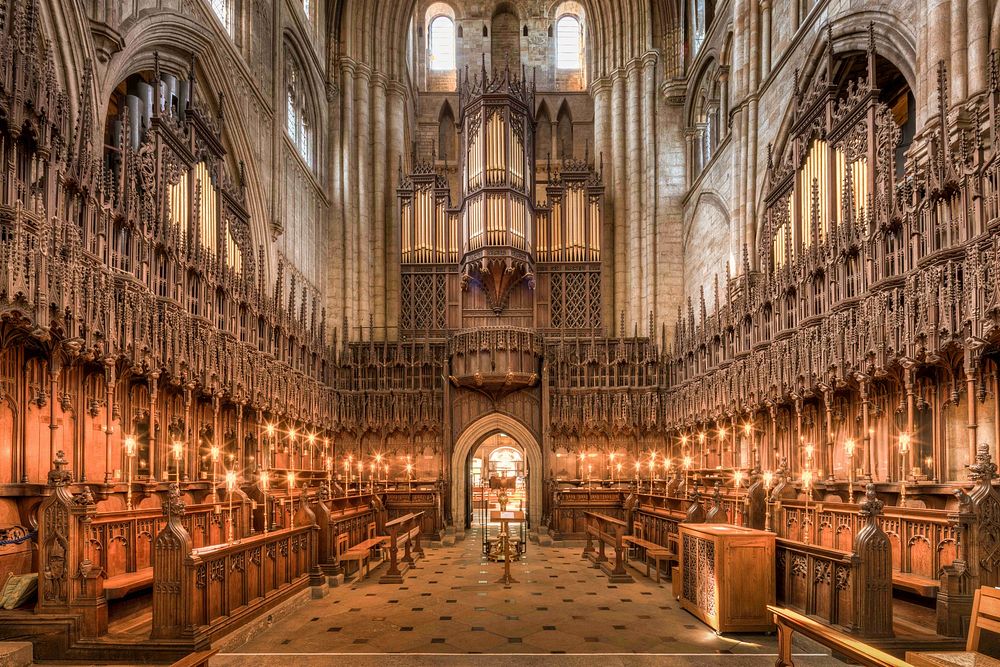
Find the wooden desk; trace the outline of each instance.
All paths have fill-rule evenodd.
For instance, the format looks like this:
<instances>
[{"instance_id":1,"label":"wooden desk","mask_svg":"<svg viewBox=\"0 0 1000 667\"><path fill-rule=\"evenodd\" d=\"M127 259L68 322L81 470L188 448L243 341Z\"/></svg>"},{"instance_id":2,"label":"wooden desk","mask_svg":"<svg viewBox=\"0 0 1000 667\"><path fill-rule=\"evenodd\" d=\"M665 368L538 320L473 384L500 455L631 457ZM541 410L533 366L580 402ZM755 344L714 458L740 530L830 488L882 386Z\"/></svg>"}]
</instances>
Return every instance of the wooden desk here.
<instances>
[{"instance_id":1,"label":"wooden desk","mask_svg":"<svg viewBox=\"0 0 1000 667\"><path fill-rule=\"evenodd\" d=\"M722 524L680 524L680 538L681 606L720 633L727 632L761 632L774 630L773 618L766 606L775 604L775 534L767 532Z\"/></svg>"}]
</instances>

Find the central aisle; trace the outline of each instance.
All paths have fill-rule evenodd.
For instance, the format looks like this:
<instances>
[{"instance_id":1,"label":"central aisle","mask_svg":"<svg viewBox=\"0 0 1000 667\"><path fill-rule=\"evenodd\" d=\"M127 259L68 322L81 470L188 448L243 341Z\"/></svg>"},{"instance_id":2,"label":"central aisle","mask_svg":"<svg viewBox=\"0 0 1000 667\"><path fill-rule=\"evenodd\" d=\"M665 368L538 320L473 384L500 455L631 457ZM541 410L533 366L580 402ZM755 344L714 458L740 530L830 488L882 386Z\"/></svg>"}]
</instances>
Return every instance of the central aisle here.
<instances>
[{"instance_id":1,"label":"central aisle","mask_svg":"<svg viewBox=\"0 0 1000 667\"><path fill-rule=\"evenodd\" d=\"M380 585L376 582L385 565L364 582L332 589L325 598L305 603L241 646L227 649L212 661L213 666L260 665L329 665L337 656L352 655L348 665L427 664L472 664L469 653L483 653L474 664L510 664L510 655L519 654L518 664L551 663L557 654L567 654L557 665L597 663L593 654L610 654L599 659L601 664L774 665L775 637L752 634L723 639L679 607L666 580L659 585L638 573L634 584L613 585L580 556L582 548L541 547L531 543L525 559L513 565L513 576L520 582L507 588L494 582L502 575L502 564L487 563L480 553L480 529L477 525L456 546L425 546L426 558L417 562L402 585ZM803 665L838 665L843 664L802 644ZM387 659L393 653L411 654ZM459 654L448 660L443 654Z\"/></svg>"}]
</instances>

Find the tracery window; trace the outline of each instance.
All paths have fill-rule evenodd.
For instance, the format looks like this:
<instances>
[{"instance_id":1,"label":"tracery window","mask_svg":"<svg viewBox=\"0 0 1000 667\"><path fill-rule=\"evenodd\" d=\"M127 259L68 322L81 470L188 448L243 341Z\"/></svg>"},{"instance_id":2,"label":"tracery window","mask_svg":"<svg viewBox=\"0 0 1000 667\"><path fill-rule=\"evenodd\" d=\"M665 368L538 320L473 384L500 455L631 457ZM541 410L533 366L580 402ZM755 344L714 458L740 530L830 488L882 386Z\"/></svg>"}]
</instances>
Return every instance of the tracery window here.
<instances>
[{"instance_id":1,"label":"tracery window","mask_svg":"<svg viewBox=\"0 0 1000 667\"><path fill-rule=\"evenodd\" d=\"M558 69L577 70L582 68L582 60L583 38L582 25L579 19L575 16L567 14L558 19L556 27L556 65Z\"/></svg>"},{"instance_id":2,"label":"tracery window","mask_svg":"<svg viewBox=\"0 0 1000 667\"><path fill-rule=\"evenodd\" d=\"M231 36L233 35L235 22L235 4L236 0L209 0L210 5L216 16L222 24L227 33Z\"/></svg>"},{"instance_id":3,"label":"tracery window","mask_svg":"<svg viewBox=\"0 0 1000 667\"><path fill-rule=\"evenodd\" d=\"M456 44L455 25L453 20L447 16L439 15L431 21L428 33L429 64L432 71L450 71L456 69Z\"/></svg>"},{"instance_id":4,"label":"tracery window","mask_svg":"<svg viewBox=\"0 0 1000 667\"><path fill-rule=\"evenodd\" d=\"M299 154L311 169L314 165L315 154L314 137L315 130L311 120L312 116L310 112L302 73L294 59L290 54L286 51L286 133Z\"/></svg>"}]
</instances>

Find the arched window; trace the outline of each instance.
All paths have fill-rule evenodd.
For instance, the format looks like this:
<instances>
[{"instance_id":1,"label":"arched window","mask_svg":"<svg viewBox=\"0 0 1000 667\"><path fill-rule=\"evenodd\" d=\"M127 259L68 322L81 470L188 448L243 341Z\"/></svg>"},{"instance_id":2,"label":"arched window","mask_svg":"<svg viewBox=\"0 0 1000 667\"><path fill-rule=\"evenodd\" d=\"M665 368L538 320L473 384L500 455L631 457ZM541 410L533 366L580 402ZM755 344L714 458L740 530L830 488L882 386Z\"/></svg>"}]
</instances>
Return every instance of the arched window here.
<instances>
[{"instance_id":1,"label":"arched window","mask_svg":"<svg viewBox=\"0 0 1000 667\"><path fill-rule=\"evenodd\" d=\"M429 31L429 43L428 41L430 69L436 71L448 71L456 69L455 46L455 25L450 17L439 15L431 21Z\"/></svg>"},{"instance_id":2,"label":"arched window","mask_svg":"<svg viewBox=\"0 0 1000 667\"><path fill-rule=\"evenodd\" d=\"M558 69L578 70L582 68L582 25L577 17L570 15L564 15L558 20L556 28L556 64Z\"/></svg>"},{"instance_id":3,"label":"arched window","mask_svg":"<svg viewBox=\"0 0 1000 667\"><path fill-rule=\"evenodd\" d=\"M303 159L310 167L314 167L314 125L311 119L305 87L301 72L291 55L286 52L286 131L291 141Z\"/></svg>"},{"instance_id":4,"label":"arched window","mask_svg":"<svg viewBox=\"0 0 1000 667\"><path fill-rule=\"evenodd\" d=\"M209 0L212 9L228 34L232 37L234 30L235 20L235 4L236 0Z\"/></svg>"}]
</instances>

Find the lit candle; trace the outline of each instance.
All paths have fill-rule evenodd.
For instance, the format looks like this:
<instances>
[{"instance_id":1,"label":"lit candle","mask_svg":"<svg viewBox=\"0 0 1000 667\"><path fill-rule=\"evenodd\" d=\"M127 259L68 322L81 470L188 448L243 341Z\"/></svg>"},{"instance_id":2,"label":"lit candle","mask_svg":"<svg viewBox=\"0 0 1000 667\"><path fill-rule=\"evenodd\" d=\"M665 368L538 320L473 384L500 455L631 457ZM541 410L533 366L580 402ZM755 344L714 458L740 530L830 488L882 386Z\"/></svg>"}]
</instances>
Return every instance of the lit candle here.
<instances>
[{"instance_id":1,"label":"lit candle","mask_svg":"<svg viewBox=\"0 0 1000 667\"><path fill-rule=\"evenodd\" d=\"M739 505L740 489L743 478L743 471L737 469L734 473L734 477L735 499L736 507L734 511L735 516L733 518L735 523L736 517L737 516L741 515Z\"/></svg>"},{"instance_id":2,"label":"lit candle","mask_svg":"<svg viewBox=\"0 0 1000 667\"><path fill-rule=\"evenodd\" d=\"M295 480L296 476L294 471L289 470L286 477L288 485L290 504L291 502L290 523L290 527L294 529L294 515L295 511L294 500L294 494Z\"/></svg>"},{"instance_id":3,"label":"lit candle","mask_svg":"<svg viewBox=\"0 0 1000 667\"><path fill-rule=\"evenodd\" d=\"M184 447L182 442L178 441L173 441L172 450L175 461L175 469L178 485L180 480L180 473L181 463L183 456L183 451Z\"/></svg>"},{"instance_id":4,"label":"lit candle","mask_svg":"<svg viewBox=\"0 0 1000 667\"><path fill-rule=\"evenodd\" d=\"M220 450L218 446L213 444L210 448L210 454L212 465L212 482L213 498L217 493L217 466L220 454Z\"/></svg>"},{"instance_id":5,"label":"lit candle","mask_svg":"<svg viewBox=\"0 0 1000 667\"><path fill-rule=\"evenodd\" d=\"M264 469L259 472L259 478L263 496L264 504L264 530L265 534L269 531L270 517L268 505L268 492L270 480L270 475L268 470Z\"/></svg>"},{"instance_id":6,"label":"lit candle","mask_svg":"<svg viewBox=\"0 0 1000 667\"><path fill-rule=\"evenodd\" d=\"M236 486L237 476L235 471L231 470L226 472L226 486L228 494L229 505L228 542L232 544L234 537L233 514L233 505L232 496Z\"/></svg>"},{"instance_id":7,"label":"lit candle","mask_svg":"<svg viewBox=\"0 0 1000 667\"><path fill-rule=\"evenodd\" d=\"M136 451L136 441L133 436L127 435L124 440L124 444L126 457L126 476L127 490L126 509L131 510L132 506L132 459L135 455Z\"/></svg>"}]
</instances>

